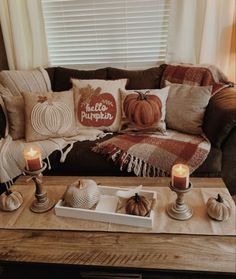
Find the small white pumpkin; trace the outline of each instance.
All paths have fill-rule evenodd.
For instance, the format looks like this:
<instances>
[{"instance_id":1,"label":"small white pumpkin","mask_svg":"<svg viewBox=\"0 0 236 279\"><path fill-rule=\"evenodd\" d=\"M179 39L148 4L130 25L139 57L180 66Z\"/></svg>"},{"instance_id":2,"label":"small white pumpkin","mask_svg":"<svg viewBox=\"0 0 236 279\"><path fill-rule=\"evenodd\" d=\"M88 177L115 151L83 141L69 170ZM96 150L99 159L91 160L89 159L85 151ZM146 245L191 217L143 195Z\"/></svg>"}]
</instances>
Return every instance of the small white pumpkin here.
<instances>
[{"instance_id":1,"label":"small white pumpkin","mask_svg":"<svg viewBox=\"0 0 236 279\"><path fill-rule=\"evenodd\" d=\"M99 201L100 197L100 192L96 182L94 180L88 179L81 179L68 186L66 191L64 194L63 198L65 202L65 205L76 208L90 209L91 208Z\"/></svg>"},{"instance_id":2,"label":"small white pumpkin","mask_svg":"<svg viewBox=\"0 0 236 279\"><path fill-rule=\"evenodd\" d=\"M227 199L223 199L221 195L219 193L217 197L218 198L212 197L210 197L207 202L206 207L207 205L207 212L210 217L216 220L221 221L226 220L230 217L232 209L230 203Z\"/></svg>"},{"instance_id":3,"label":"small white pumpkin","mask_svg":"<svg viewBox=\"0 0 236 279\"><path fill-rule=\"evenodd\" d=\"M3 193L0 197L0 209L4 211L13 211L17 209L22 205L23 201L23 197L21 193L16 191L12 191L8 189L7 190L7 191Z\"/></svg>"}]
</instances>

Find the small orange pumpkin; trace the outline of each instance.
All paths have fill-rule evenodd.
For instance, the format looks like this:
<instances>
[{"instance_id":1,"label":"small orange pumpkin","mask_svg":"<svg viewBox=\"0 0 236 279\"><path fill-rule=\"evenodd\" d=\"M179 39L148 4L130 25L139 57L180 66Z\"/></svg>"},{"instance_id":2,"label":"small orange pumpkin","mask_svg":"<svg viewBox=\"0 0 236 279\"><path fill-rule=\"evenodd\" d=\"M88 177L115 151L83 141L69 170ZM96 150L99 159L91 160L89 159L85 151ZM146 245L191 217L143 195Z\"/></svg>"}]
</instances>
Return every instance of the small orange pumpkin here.
<instances>
[{"instance_id":1,"label":"small orange pumpkin","mask_svg":"<svg viewBox=\"0 0 236 279\"><path fill-rule=\"evenodd\" d=\"M123 107L124 112L130 123L140 127L145 127L147 128L153 125L154 123L159 121L162 115L162 103L159 97L154 95L150 94L149 95L150 91L146 91L145 93L138 91L134 91L137 93L127 95L124 100Z\"/></svg>"},{"instance_id":2,"label":"small orange pumpkin","mask_svg":"<svg viewBox=\"0 0 236 279\"><path fill-rule=\"evenodd\" d=\"M133 196L127 200L125 208L127 214L142 216L146 216L149 212L151 209L151 202L144 196L140 195L137 193L135 193L135 196Z\"/></svg>"}]
</instances>

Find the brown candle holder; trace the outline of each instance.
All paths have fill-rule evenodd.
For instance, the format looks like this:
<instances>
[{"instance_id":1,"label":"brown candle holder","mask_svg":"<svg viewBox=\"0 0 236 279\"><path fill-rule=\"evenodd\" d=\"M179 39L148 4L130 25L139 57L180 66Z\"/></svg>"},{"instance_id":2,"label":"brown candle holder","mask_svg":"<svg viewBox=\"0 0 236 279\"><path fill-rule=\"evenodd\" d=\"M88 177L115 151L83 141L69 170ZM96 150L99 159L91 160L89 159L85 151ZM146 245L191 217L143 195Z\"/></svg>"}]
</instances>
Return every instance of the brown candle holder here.
<instances>
[{"instance_id":1,"label":"brown candle holder","mask_svg":"<svg viewBox=\"0 0 236 279\"><path fill-rule=\"evenodd\" d=\"M24 172L32 177L28 180L33 180L35 184L35 199L32 203L30 209L32 212L39 213L43 213L48 211L55 206L55 201L48 198L47 195L46 191L43 186L42 177L42 172L46 169L47 165L44 161L41 169L34 171L30 171L26 169L24 169Z\"/></svg>"},{"instance_id":2,"label":"brown candle holder","mask_svg":"<svg viewBox=\"0 0 236 279\"><path fill-rule=\"evenodd\" d=\"M190 191L192 188L193 187L191 181L189 184L189 187L185 189L181 189L174 187L170 182L170 189L176 193L177 194L177 198L175 202L168 205L168 206L166 210L169 216L174 219L181 220L186 220L191 218L193 214L193 210L184 202L184 194Z\"/></svg>"}]
</instances>

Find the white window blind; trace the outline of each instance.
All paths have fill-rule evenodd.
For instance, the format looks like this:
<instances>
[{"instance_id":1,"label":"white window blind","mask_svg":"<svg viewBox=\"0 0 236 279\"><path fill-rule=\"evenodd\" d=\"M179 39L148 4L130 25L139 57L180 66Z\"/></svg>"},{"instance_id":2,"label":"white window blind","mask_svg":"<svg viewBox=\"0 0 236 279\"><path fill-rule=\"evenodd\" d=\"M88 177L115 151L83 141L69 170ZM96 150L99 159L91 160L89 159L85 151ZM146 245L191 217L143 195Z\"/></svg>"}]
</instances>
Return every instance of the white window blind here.
<instances>
[{"instance_id":1,"label":"white window blind","mask_svg":"<svg viewBox=\"0 0 236 279\"><path fill-rule=\"evenodd\" d=\"M114 66L126 68L144 68L148 66L153 66L165 61L167 44L168 26L170 7L170 0L42 0L43 11L51 65L77 66L84 68L93 68L103 66Z\"/></svg>"}]
</instances>

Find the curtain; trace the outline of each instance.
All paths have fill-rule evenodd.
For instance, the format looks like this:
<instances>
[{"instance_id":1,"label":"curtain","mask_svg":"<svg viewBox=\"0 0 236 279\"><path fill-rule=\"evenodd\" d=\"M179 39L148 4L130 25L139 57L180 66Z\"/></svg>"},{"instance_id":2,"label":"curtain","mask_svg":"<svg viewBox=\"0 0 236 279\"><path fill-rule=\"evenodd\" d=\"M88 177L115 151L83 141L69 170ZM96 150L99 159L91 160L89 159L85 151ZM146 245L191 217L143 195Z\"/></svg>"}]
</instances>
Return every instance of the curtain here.
<instances>
[{"instance_id":1,"label":"curtain","mask_svg":"<svg viewBox=\"0 0 236 279\"><path fill-rule=\"evenodd\" d=\"M41 1L35 0L0 0L0 18L3 36L7 54L8 64L10 69L25 70L34 68L38 66L47 66L48 62L48 52L42 12Z\"/></svg>"},{"instance_id":2,"label":"curtain","mask_svg":"<svg viewBox=\"0 0 236 279\"><path fill-rule=\"evenodd\" d=\"M198 64L212 64L216 66L226 74L232 81L236 81L235 70L236 66L235 53L235 18L236 0L171 0L171 12L169 26L167 57L167 62L187 63Z\"/></svg>"}]
</instances>

